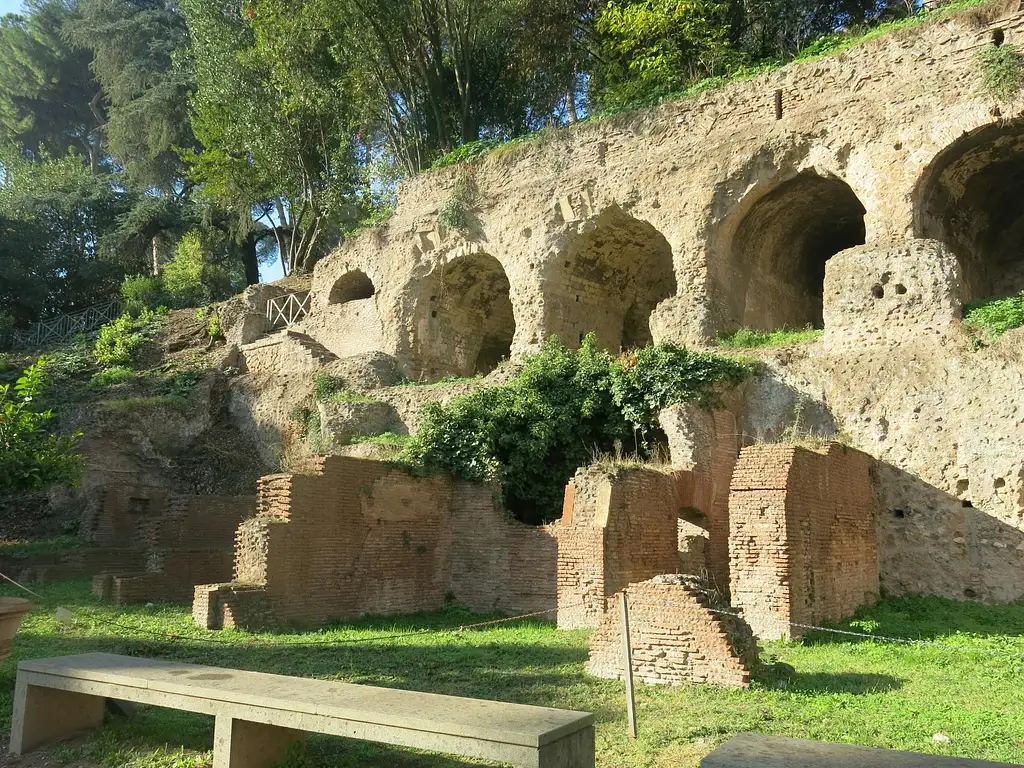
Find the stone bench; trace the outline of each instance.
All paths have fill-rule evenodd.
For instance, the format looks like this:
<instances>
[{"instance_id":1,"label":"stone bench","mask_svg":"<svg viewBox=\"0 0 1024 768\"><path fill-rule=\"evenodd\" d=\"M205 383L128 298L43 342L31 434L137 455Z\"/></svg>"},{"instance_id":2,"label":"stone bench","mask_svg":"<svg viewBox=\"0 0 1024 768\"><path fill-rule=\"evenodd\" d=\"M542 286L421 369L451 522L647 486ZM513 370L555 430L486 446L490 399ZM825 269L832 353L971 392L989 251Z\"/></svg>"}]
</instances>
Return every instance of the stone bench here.
<instances>
[{"instance_id":1,"label":"stone bench","mask_svg":"<svg viewBox=\"0 0 1024 768\"><path fill-rule=\"evenodd\" d=\"M1021 768L1010 764L970 759L945 757L936 755L880 749L853 745L805 740L746 733L737 736L713 752L701 762L702 768Z\"/></svg>"},{"instance_id":2,"label":"stone bench","mask_svg":"<svg viewBox=\"0 0 1024 768\"><path fill-rule=\"evenodd\" d=\"M24 661L18 667L10 750L16 756L49 742L101 724L107 698L215 715L214 768L269 768L284 758L291 746L312 732L490 760L524 768L593 768L595 764L594 716L588 713L211 667L99 653Z\"/></svg>"}]
</instances>

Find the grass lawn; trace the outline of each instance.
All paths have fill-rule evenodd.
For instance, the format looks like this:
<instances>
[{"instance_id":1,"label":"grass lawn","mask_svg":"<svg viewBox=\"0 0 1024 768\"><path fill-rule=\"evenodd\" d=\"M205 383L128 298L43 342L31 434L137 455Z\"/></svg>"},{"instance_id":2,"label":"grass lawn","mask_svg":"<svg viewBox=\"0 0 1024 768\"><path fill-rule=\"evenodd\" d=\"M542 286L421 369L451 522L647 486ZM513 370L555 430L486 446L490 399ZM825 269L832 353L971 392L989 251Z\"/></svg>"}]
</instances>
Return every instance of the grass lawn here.
<instances>
[{"instance_id":1,"label":"grass lawn","mask_svg":"<svg viewBox=\"0 0 1024 768\"><path fill-rule=\"evenodd\" d=\"M238 633L210 633L193 626L186 606L165 605L119 608L93 601L84 582L39 585L46 600L28 617L16 641L13 655L0 669L0 711L9 729L17 660L99 650L244 669L593 711L597 716L598 766L617 767L696 766L701 757L738 732L748 731L1024 763L1024 661L1020 657L980 655L818 634L799 643L768 643L763 657L792 667L769 666L748 691L694 685L674 688L639 687L638 694L639 740L626 737L623 684L589 677L585 671L587 632L557 632L549 623L526 621L478 630L395 639L387 636L417 629L451 630L475 618L457 608L424 615L359 620L327 629L255 636ZM166 710L144 709L132 721L114 720L92 737L56 748L50 756L76 768L193 768L210 765L213 718ZM860 613L851 627L874 633L1024 654L1024 605L990 606L931 598L890 599ZM291 761L289 768L351 766L454 768L470 762L324 737L311 737L305 759ZM174 634L176 638L130 637L131 631L86 620L67 628L55 620L56 605L86 609L131 629ZM359 638L365 642L319 647L301 644ZM231 641L215 645L202 642L200 637ZM937 732L949 736L949 743L932 740Z\"/></svg>"}]
</instances>

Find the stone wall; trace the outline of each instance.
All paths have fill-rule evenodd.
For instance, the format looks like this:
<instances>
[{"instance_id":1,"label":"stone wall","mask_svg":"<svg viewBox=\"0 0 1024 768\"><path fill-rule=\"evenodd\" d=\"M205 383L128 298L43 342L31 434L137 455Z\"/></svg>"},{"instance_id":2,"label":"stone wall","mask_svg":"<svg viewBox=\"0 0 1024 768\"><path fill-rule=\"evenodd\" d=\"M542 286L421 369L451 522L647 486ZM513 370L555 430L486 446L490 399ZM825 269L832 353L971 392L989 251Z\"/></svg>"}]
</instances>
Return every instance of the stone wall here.
<instances>
[{"instance_id":1,"label":"stone wall","mask_svg":"<svg viewBox=\"0 0 1024 768\"><path fill-rule=\"evenodd\" d=\"M224 581L231 577L234 531L240 522L255 512L255 499L242 497L192 496L177 495L164 488L141 486L120 486L106 489L99 509L84 525L85 534L95 545L124 548L135 554L92 573L94 594L118 602L137 602L157 600L186 601L192 599L194 585L215 580Z\"/></svg>"},{"instance_id":2,"label":"stone wall","mask_svg":"<svg viewBox=\"0 0 1024 768\"><path fill-rule=\"evenodd\" d=\"M753 666L757 663L758 649L750 630L740 623L726 624L726 618L709 610L708 599L689 577L662 577L643 582L630 584L627 588L631 645L634 679L649 684L707 683L733 687L748 687ZM587 668L590 673L600 677L622 679L624 665L620 615L617 609L608 612L590 639L590 652ZM622 598L616 594L613 604Z\"/></svg>"},{"instance_id":3,"label":"stone wall","mask_svg":"<svg viewBox=\"0 0 1024 768\"><path fill-rule=\"evenodd\" d=\"M504 519L491 488L471 485L444 475L417 478L382 462L343 457L321 458L315 475L269 475L260 481L256 517L240 525L236 533L234 582L197 589L195 611L199 621L213 627L246 622L246 604L261 604L246 587L258 587L276 620L310 624L369 614L406 613L438 609L450 598L474 610L516 613L550 610L555 606L556 547L551 533ZM234 607L230 621L211 602Z\"/></svg>"},{"instance_id":4,"label":"stone wall","mask_svg":"<svg viewBox=\"0 0 1024 768\"><path fill-rule=\"evenodd\" d=\"M792 624L816 624L826 620L838 620L852 614L857 607L876 600L879 590L876 523L870 474L871 457L845 446L832 444L818 451L782 444L750 446L742 450L733 476L730 498L730 521L731 599L758 636L767 639L801 636L805 630Z\"/></svg>"}]
</instances>

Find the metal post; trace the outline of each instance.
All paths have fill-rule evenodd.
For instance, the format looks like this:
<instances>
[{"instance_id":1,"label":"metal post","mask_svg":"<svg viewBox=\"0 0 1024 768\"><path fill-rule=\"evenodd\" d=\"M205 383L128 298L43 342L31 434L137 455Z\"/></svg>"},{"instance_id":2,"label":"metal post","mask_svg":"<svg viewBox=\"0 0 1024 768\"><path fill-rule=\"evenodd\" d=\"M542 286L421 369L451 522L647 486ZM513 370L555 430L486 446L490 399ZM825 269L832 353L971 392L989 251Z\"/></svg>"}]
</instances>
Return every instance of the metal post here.
<instances>
[{"instance_id":1,"label":"metal post","mask_svg":"<svg viewBox=\"0 0 1024 768\"><path fill-rule=\"evenodd\" d=\"M637 728L635 699L629 626L627 597L625 589L620 594L620 616L622 631L623 649L624 678L626 687L627 711L630 738L637 739Z\"/></svg>"}]
</instances>

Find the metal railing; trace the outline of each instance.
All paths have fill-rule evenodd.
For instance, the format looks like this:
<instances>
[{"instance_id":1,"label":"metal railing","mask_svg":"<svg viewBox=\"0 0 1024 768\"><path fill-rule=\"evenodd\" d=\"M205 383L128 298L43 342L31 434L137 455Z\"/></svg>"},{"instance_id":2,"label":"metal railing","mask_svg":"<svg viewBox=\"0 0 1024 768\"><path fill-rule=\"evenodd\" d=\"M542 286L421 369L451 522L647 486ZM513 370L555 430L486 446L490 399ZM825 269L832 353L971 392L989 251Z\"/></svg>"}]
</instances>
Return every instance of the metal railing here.
<instances>
[{"instance_id":1,"label":"metal railing","mask_svg":"<svg viewBox=\"0 0 1024 768\"><path fill-rule=\"evenodd\" d=\"M309 314L310 302L310 293L306 291L293 293L270 299L267 304L267 320L272 328L288 327L302 320Z\"/></svg>"},{"instance_id":2,"label":"metal railing","mask_svg":"<svg viewBox=\"0 0 1024 768\"><path fill-rule=\"evenodd\" d=\"M25 349L42 346L49 343L63 341L80 333L92 331L107 323L117 319L123 311L123 303L119 300L113 300L105 304L97 305L75 313L62 315L51 320L38 322L26 331L14 331L12 335L12 347L19 349Z\"/></svg>"}]
</instances>

